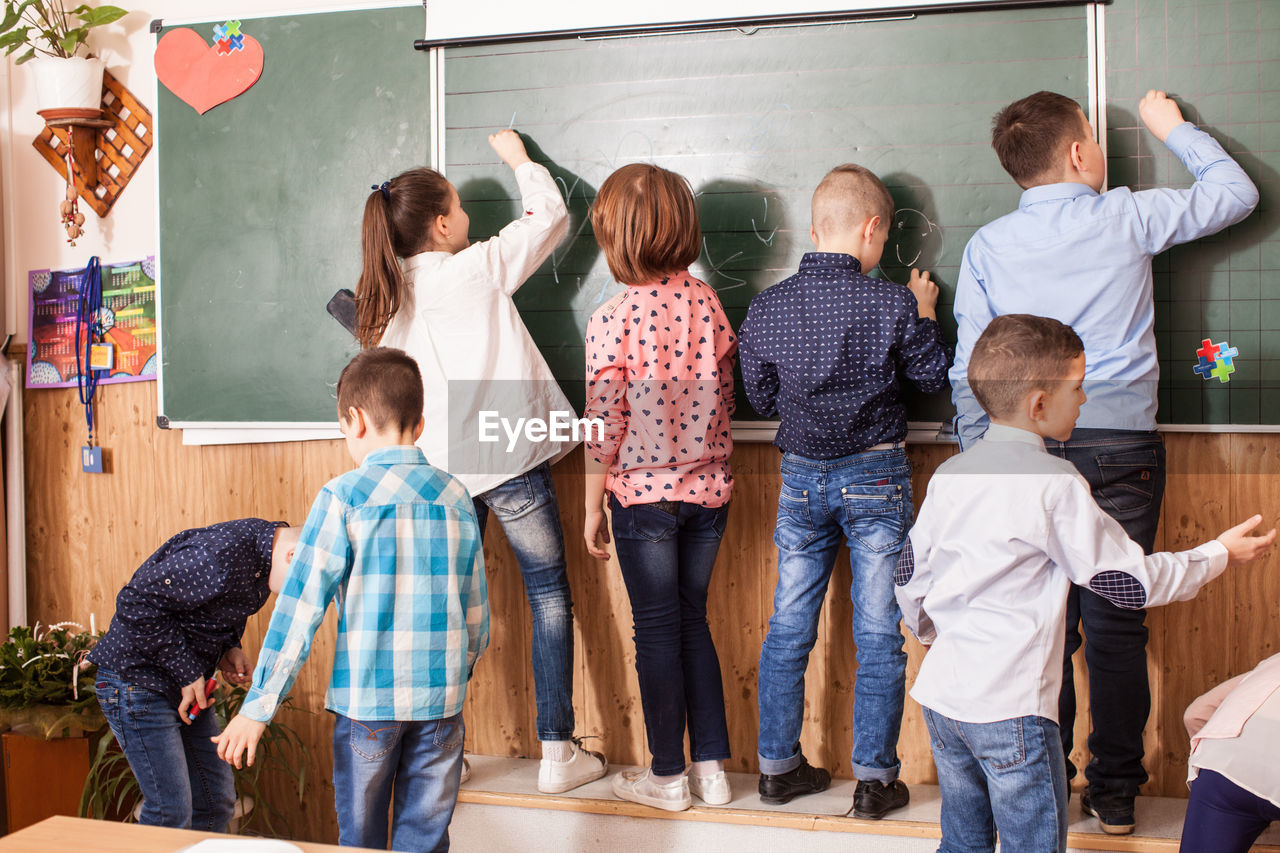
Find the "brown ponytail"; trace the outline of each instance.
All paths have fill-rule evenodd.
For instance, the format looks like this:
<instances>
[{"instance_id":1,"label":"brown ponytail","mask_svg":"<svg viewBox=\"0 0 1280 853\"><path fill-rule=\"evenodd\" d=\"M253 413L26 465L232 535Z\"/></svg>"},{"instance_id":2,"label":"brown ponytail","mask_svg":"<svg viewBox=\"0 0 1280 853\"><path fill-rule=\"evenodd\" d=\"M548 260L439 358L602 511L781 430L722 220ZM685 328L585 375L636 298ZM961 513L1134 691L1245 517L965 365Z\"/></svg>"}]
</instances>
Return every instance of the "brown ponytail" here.
<instances>
[{"instance_id":1,"label":"brown ponytail","mask_svg":"<svg viewBox=\"0 0 1280 853\"><path fill-rule=\"evenodd\" d=\"M450 183L439 173L429 168L416 168L401 174L371 192L365 204L362 228L362 270L356 293L356 335L363 349L378 345L389 321L400 308L405 284L399 261L425 250L428 246L430 230L437 216L448 214L451 200Z\"/></svg>"}]
</instances>

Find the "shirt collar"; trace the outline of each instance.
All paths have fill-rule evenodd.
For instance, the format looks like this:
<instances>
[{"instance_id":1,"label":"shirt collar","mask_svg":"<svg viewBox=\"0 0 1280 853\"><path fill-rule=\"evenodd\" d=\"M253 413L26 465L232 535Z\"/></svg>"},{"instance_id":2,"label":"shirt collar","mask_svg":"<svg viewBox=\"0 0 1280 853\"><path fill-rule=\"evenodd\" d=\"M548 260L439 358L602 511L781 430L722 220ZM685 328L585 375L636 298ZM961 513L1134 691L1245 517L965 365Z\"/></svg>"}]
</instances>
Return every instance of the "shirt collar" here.
<instances>
[{"instance_id":1,"label":"shirt collar","mask_svg":"<svg viewBox=\"0 0 1280 853\"><path fill-rule=\"evenodd\" d=\"M269 565L271 561L274 547L275 537L275 531L280 527L285 527L289 526L287 522L279 521L265 525L258 534L256 542L259 554L263 561Z\"/></svg>"},{"instance_id":2,"label":"shirt collar","mask_svg":"<svg viewBox=\"0 0 1280 853\"><path fill-rule=\"evenodd\" d=\"M438 265L451 256L451 253L440 251L429 251L414 255L402 261L402 269L407 272L432 264Z\"/></svg>"},{"instance_id":3,"label":"shirt collar","mask_svg":"<svg viewBox=\"0 0 1280 853\"><path fill-rule=\"evenodd\" d=\"M819 269L847 269L856 273L861 271L860 261L855 257L846 253L826 252L809 252L804 254L800 262L799 268L801 272Z\"/></svg>"},{"instance_id":4,"label":"shirt collar","mask_svg":"<svg viewBox=\"0 0 1280 853\"><path fill-rule=\"evenodd\" d=\"M1025 190L1020 198L1019 208L1022 209L1034 204L1051 201L1067 200L1085 196L1098 196L1097 192L1085 184L1073 182L1063 182L1036 186Z\"/></svg>"},{"instance_id":5,"label":"shirt collar","mask_svg":"<svg viewBox=\"0 0 1280 853\"><path fill-rule=\"evenodd\" d=\"M400 464L426 464L425 456L416 445L395 445L395 446L381 447L370 451L363 460L361 467L368 467L373 465L384 466L390 466Z\"/></svg>"},{"instance_id":6,"label":"shirt collar","mask_svg":"<svg viewBox=\"0 0 1280 853\"><path fill-rule=\"evenodd\" d=\"M664 277L650 280L643 283L630 286L638 289L649 288L665 285L682 284L692 277L687 268Z\"/></svg>"},{"instance_id":7,"label":"shirt collar","mask_svg":"<svg viewBox=\"0 0 1280 853\"><path fill-rule=\"evenodd\" d=\"M1023 443L1037 448L1046 453L1043 438L1035 433L1020 428L992 423L988 427L983 439L987 441L1010 442Z\"/></svg>"}]
</instances>

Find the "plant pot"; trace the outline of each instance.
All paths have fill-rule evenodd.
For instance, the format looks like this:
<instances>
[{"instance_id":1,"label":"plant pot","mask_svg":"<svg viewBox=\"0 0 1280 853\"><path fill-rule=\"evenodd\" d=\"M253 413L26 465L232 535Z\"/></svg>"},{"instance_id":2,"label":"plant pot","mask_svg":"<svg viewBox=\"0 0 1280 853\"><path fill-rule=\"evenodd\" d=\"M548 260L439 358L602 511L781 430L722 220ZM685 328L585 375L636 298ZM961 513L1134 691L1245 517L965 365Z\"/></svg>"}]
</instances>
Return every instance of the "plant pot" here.
<instances>
[{"instance_id":1,"label":"plant pot","mask_svg":"<svg viewBox=\"0 0 1280 853\"><path fill-rule=\"evenodd\" d=\"M35 89L37 111L72 109L97 110L101 107L105 62L98 58L74 57L68 58L40 57L30 61L27 66L31 71Z\"/></svg>"}]
</instances>

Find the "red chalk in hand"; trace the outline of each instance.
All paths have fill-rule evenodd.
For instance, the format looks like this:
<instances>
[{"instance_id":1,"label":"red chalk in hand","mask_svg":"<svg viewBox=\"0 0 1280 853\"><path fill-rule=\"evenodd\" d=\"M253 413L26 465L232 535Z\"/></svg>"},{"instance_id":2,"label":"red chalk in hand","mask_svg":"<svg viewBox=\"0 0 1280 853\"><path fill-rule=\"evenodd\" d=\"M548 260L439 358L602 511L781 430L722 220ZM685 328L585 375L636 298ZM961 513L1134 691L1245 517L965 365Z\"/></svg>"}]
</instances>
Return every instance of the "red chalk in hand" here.
<instances>
[{"instance_id":1,"label":"red chalk in hand","mask_svg":"<svg viewBox=\"0 0 1280 853\"><path fill-rule=\"evenodd\" d=\"M206 681L205 690L207 700L211 698L217 686L217 679L215 675ZM194 721L199 715L202 709L197 705L188 710L188 717L189 721Z\"/></svg>"}]
</instances>

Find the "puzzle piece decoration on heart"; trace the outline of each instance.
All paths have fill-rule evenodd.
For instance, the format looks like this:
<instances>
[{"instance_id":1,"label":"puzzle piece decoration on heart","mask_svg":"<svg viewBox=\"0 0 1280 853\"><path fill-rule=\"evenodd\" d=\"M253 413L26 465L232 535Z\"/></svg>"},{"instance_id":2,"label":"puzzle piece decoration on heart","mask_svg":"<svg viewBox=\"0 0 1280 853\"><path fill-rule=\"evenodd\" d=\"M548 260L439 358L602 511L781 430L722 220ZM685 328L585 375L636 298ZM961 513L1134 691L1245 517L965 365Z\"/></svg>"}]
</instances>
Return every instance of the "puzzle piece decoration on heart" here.
<instances>
[{"instance_id":1,"label":"puzzle piece decoration on heart","mask_svg":"<svg viewBox=\"0 0 1280 853\"><path fill-rule=\"evenodd\" d=\"M1216 378L1222 383L1230 382L1230 375L1236 371L1233 360L1239 356L1239 350L1225 342L1215 344L1209 339L1203 339L1201 348L1196 351L1198 362L1192 369L1206 381L1212 378Z\"/></svg>"},{"instance_id":2,"label":"puzzle piece decoration on heart","mask_svg":"<svg viewBox=\"0 0 1280 853\"><path fill-rule=\"evenodd\" d=\"M200 34L188 27L167 31L157 44L154 59L157 77L164 86L202 115L214 107L240 95L254 85L262 74L264 59L262 46L255 38L240 32L240 22L232 20L214 28L216 42L211 47Z\"/></svg>"},{"instance_id":3,"label":"puzzle piece decoration on heart","mask_svg":"<svg viewBox=\"0 0 1280 853\"><path fill-rule=\"evenodd\" d=\"M243 36L240 31L241 21L235 20L214 27L214 46L217 53L223 56L243 49Z\"/></svg>"}]
</instances>

